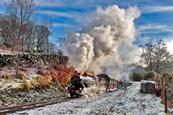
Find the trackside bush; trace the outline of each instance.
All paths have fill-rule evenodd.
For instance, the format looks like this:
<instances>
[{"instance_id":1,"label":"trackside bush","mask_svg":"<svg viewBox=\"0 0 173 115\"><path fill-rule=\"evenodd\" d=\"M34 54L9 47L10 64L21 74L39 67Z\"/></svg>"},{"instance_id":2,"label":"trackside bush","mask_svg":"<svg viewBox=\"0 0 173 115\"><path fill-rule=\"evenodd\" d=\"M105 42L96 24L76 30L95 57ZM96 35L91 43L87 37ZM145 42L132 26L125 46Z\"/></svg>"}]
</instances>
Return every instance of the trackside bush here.
<instances>
[{"instance_id":1,"label":"trackside bush","mask_svg":"<svg viewBox=\"0 0 173 115\"><path fill-rule=\"evenodd\" d=\"M154 71L150 71L146 73L144 77L144 80L154 80L154 78L156 74Z\"/></svg>"},{"instance_id":2,"label":"trackside bush","mask_svg":"<svg viewBox=\"0 0 173 115\"><path fill-rule=\"evenodd\" d=\"M141 81L143 78L143 74L141 73L136 73L136 72L132 74L130 78L132 81Z\"/></svg>"}]
</instances>

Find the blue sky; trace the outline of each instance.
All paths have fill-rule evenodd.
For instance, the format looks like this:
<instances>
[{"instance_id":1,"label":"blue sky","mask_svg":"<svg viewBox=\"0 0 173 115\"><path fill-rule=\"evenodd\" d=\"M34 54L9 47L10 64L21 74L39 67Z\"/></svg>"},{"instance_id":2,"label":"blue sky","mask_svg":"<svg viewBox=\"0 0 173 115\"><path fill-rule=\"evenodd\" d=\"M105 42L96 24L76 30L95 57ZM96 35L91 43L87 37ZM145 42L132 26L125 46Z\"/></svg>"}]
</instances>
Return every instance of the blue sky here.
<instances>
[{"instance_id":1,"label":"blue sky","mask_svg":"<svg viewBox=\"0 0 173 115\"><path fill-rule=\"evenodd\" d=\"M66 36L66 32L71 29L75 29L76 31L80 31L83 27L89 23L90 21L89 15L96 10L97 7L102 7L104 8L110 5L116 4L117 5L122 8L126 8L132 6L138 7L141 13L140 17L135 21L136 27L138 32L135 43L139 45L141 45L145 42L150 38L155 39L164 39L167 41L173 41L173 0L119 0L35 0L36 5L35 10L35 16L34 20L38 22L39 22L40 19L47 19L52 24L51 28L52 34L50 37L50 41L54 43L61 37L65 37ZM0 0L0 13L4 13L4 8L3 6L4 2L8 2L8 0Z\"/></svg>"}]
</instances>

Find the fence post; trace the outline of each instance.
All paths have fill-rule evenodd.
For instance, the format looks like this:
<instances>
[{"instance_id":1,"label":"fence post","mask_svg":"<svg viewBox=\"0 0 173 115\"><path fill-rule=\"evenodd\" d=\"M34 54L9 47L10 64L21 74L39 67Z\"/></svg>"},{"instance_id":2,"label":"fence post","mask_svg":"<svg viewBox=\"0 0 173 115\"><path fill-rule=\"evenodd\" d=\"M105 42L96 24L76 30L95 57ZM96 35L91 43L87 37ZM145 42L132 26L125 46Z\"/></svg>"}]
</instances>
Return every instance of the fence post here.
<instances>
[{"instance_id":1,"label":"fence post","mask_svg":"<svg viewBox=\"0 0 173 115\"><path fill-rule=\"evenodd\" d=\"M165 86L164 91L165 101L164 99L165 106L165 113L167 113L167 90Z\"/></svg>"}]
</instances>

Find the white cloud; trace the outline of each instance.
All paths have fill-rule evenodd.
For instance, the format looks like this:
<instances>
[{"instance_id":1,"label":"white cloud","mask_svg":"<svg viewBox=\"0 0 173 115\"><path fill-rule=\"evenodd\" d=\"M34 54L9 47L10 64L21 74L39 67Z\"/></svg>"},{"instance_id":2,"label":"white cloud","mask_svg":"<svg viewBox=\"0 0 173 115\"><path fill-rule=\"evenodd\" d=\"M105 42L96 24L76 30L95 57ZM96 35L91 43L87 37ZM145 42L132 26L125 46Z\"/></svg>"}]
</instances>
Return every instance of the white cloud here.
<instances>
[{"instance_id":1,"label":"white cloud","mask_svg":"<svg viewBox=\"0 0 173 115\"><path fill-rule=\"evenodd\" d=\"M173 27L167 25L157 24L144 24L146 25L142 25L138 26L138 30L139 32L143 32L143 33L147 31L154 33L165 32L173 33Z\"/></svg>"},{"instance_id":2,"label":"white cloud","mask_svg":"<svg viewBox=\"0 0 173 115\"><path fill-rule=\"evenodd\" d=\"M62 16L72 18L75 16L73 15L68 13L55 11L47 10L41 10L43 11L39 10L41 11L36 11L36 13L45 15L54 16Z\"/></svg>"},{"instance_id":3,"label":"white cloud","mask_svg":"<svg viewBox=\"0 0 173 115\"><path fill-rule=\"evenodd\" d=\"M150 13L159 12L173 12L173 6L149 6L151 7L146 7L143 9L145 13L146 12Z\"/></svg>"},{"instance_id":4,"label":"white cloud","mask_svg":"<svg viewBox=\"0 0 173 115\"><path fill-rule=\"evenodd\" d=\"M43 6L46 7L44 6L50 7L63 6L64 5L60 0L56 1L58 0L36 0L34 1L37 6Z\"/></svg>"},{"instance_id":5,"label":"white cloud","mask_svg":"<svg viewBox=\"0 0 173 115\"><path fill-rule=\"evenodd\" d=\"M173 39L170 40L166 42L168 51L172 54L173 54Z\"/></svg>"},{"instance_id":6,"label":"white cloud","mask_svg":"<svg viewBox=\"0 0 173 115\"><path fill-rule=\"evenodd\" d=\"M84 26L90 22L91 18L90 19L90 14L85 13L84 12L82 16L80 13L73 13L63 12L48 10L38 10L37 12L36 10L36 14L40 14L48 16L51 18L52 18L56 17L55 18L59 16L70 18L78 24L82 26ZM57 27L61 27L59 26L64 27L64 26L66 27L70 27L74 28L76 26L72 25L67 24L69 25L65 24L56 23L52 26Z\"/></svg>"},{"instance_id":7,"label":"white cloud","mask_svg":"<svg viewBox=\"0 0 173 115\"><path fill-rule=\"evenodd\" d=\"M38 6L44 6L51 7L62 6L65 4L60 0L34 0L35 5ZM0 4L8 3L10 0L0 0Z\"/></svg>"},{"instance_id":8,"label":"white cloud","mask_svg":"<svg viewBox=\"0 0 173 115\"><path fill-rule=\"evenodd\" d=\"M0 0L0 4L3 4L9 2L11 0Z\"/></svg>"},{"instance_id":9,"label":"white cloud","mask_svg":"<svg viewBox=\"0 0 173 115\"><path fill-rule=\"evenodd\" d=\"M71 28L75 28L77 26L67 24L59 23L52 23L52 26L55 27L62 27Z\"/></svg>"},{"instance_id":10,"label":"white cloud","mask_svg":"<svg viewBox=\"0 0 173 115\"><path fill-rule=\"evenodd\" d=\"M139 44L143 45L144 44L148 42L148 40L152 38L154 41L158 39L156 38L165 40L168 45L168 50L173 53L173 37L172 39L173 31L173 27L165 24L160 24L154 23L156 24L149 24L141 25L137 27L138 35L137 41L141 42ZM157 36L153 38L152 36L153 34L156 35L160 35L160 33L166 33L170 35L168 35L163 37L163 36L161 37ZM151 33L151 37L150 35Z\"/></svg>"},{"instance_id":11,"label":"white cloud","mask_svg":"<svg viewBox=\"0 0 173 115\"><path fill-rule=\"evenodd\" d=\"M2 11L0 11L0 14L4 14L4 12Z\"/></svg>"}]
</instances>

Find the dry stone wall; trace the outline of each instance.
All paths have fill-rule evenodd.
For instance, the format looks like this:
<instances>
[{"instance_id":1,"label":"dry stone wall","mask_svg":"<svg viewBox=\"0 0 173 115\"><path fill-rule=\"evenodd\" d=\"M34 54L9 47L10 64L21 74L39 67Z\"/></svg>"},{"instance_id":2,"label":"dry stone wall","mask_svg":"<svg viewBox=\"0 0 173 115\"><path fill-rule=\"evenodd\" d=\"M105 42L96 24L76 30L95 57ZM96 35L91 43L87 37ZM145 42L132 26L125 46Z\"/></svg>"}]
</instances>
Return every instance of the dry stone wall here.
<instances>
[{"instance_id":1,"label":"dry stone wall","mask_svg":"<svg viewBox=\"0 0 173 115\"><path fill-rule=\"evenodd\" d=\"M25 62L35 64L50 65L50 64L57 65L62 65L60 64L66 65L68 63L69 59L67 56L60 55L54 54L26 54L22 53L24 54L19 53L21 54L8 55L10 54L6 55L8 54L4 55L0 54L0 67L11 66L15 66L18 61L20 65L21 64Z\"/></svg>"}]
</instances>

